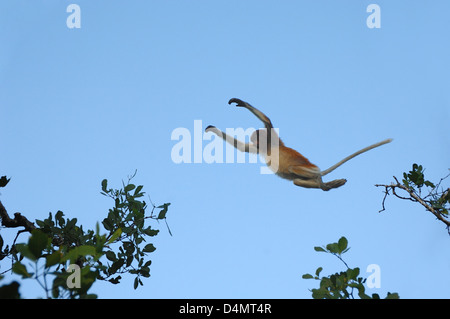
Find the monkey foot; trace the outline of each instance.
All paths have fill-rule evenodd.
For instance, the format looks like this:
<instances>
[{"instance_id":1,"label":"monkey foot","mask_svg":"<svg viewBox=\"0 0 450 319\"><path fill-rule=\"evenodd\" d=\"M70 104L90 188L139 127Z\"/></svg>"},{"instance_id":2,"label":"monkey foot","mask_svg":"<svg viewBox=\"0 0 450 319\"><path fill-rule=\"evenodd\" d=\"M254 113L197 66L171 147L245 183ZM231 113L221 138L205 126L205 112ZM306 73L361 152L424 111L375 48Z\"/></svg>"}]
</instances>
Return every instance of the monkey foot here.
<instances>
[{"instance_id":1,"label":"monkey foot","mask_svg":"<svg viewBox=\"0 0 450 319\"><path fill-rule=\"evenodd\" d=\"M321 188L323 189L321 190L327 191L331 189L340 187L344 185L347 181L346 179L337 179L323 184Z\"/></svg>"}]
</instances>

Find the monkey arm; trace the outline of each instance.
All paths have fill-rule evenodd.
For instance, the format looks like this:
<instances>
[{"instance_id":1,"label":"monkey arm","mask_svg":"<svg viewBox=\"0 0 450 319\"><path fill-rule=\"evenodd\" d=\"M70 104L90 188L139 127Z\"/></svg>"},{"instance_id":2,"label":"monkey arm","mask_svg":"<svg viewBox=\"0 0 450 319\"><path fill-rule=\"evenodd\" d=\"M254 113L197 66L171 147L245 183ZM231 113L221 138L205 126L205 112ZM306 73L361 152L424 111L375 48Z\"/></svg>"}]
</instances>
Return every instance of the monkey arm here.
<instances>
[{"instance_id":1,"label":"monkey arm","mask_svg":"<svg viewBox=\"0 0 450 319\"><path fill-rule=\"evenodd\" d=\"M241 100L237 98L233 98L229 100L228 104L235 103L237 107L244 107L248 109L250 111L259 119L263 122L268 132L270 132L273 127L273 126L269 118L263 113L248 103Z\"/></svg>"},{"instance_id":2,"label":"monkey arm","mask_svg":"<svg viewBox=\"0 0 450 319\"><path fill-rule=\"evenodd\" d=\"M240 151L244 152L253 153L258 153L258 150L256 146L252 143L244 143L229 135L223 132L215 127L210 125L205 130L205 132L212 132Z\"/></svg>"}]
</instances>

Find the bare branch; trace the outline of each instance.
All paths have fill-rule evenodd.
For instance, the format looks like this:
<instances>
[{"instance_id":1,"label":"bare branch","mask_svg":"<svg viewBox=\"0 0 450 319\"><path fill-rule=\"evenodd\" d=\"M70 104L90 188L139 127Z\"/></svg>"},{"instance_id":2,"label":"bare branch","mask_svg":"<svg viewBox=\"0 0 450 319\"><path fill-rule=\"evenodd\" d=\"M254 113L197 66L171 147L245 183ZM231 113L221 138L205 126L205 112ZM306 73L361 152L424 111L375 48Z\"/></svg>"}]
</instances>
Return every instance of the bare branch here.
<instances>
[{"instance_id":1,"label":"bare branch","mask_svg":"<svg viewBox=\"0 0 450 319\"><path fill-rule=\"evenodd\" d=\"M446 225L450 234L450 220L444 217L444 215L440 211L429 204L429 201L425 200L417 194L413 188L410 188L402 184L401 185L395 176L394 177L396 182L389 185L379 184L374 185L377 187L385 187L385 195L382 202L382 208L379 212L385 211L385 199L389 194L389 190L392 190L393 195L398 198L411 201L420 203L427 210L432 213L435 217ZM408 197L400 196L396 191L397 188L402 190L406 192L410 196ZM447 189L441 197L442 198L446 196L450 189Z\"/></svg>"},{"instance_id":2,"label":"bare branch","mask_svg":"<svg viewBox=\"0 0 450 319\"><path fill-rule=\"evenodd\" d=\"M2 222L2 226L4 226L10 228L19 227L23 226L25 231L31 232L33 230L37 227L24 216L17 212L14 215L14 219L11 219L2 203L0 202L0 217Z\"/></svg>"}]
</instances>

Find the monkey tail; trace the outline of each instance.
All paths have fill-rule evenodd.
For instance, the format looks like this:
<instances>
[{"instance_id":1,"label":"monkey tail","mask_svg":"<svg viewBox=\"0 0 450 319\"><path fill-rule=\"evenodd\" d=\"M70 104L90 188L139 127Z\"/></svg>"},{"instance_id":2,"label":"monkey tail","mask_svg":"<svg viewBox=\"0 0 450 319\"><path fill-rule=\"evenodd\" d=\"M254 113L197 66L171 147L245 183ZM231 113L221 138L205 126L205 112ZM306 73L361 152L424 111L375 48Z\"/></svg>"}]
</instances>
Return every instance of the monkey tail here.
<instances>
[{"instance_id":1,"label":"monkey tail","mask_svg":"<svg viewBox=\"0 0 450 319\"><path fill-rule=\"evenodd\" d=\"M394 139L387 139L369 146L362 149L348 156L339 162L327 169L323 171L321 171L321 176L324 176L333 171L340 166L346 162L360 154L368 151L372 149L391 142Z\"/></svg>"}]
</instances>

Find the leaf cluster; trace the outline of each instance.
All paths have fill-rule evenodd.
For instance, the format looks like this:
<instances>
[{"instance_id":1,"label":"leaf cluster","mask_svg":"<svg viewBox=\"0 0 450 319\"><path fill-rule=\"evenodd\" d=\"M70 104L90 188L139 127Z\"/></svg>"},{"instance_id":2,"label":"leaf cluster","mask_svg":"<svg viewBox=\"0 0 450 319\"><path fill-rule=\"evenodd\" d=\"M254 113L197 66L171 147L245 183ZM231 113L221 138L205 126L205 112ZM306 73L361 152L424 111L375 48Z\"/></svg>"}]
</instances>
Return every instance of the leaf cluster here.
<instances>
[{"instance_id":1,"label":"leaf cluster","mask_svg":"<svg viewBox=\"0 0 450 319\"><path fill-rule=\"evenodd\" d=\"M113 242L119 244L117 249L110 249L106 252L107 264L100 267L102 279L106 279L115 284L119 283L121 278L121 274L128 273L135 275L134 286L135 290L139 285L143 285L141 277L147 278L150 277L150 270L151 260L146 259L146 255L156 250L156 247L151 243L146 243L146 238L155 236L160 232L144 222L149 219L160 220L166 219L169 203L157 207L152 204L152 209L149 215L146 212L148 206L146 202L140 199L144 196L142 185L136 187L134 184L129 183L119 190L108 188L108 183L105 178L102 182L102 194L113 199L115 204L113 208L109 210L107 217L102 222L103 227L109 232L109 236L112 236L115 232L117 237ZM160 209L158 216L154 215L154 209ZM120 228L121 234L116 233Z\"/></svg>"},{"instance_id":2,"label":"leaf cluster","mask_svg":"<svg viewBox=\"0 0 450 319\"><path fill-rule=\"evenodd\" d=\"M444 189L440 188L442 181L446 179L449 175L443 178L436 184L435 184L430 181L425 179L424 171L422 165L414 164L413 163L412 170L407 173L403 173L403 177L402 183L409 191L422 199L424 203L428 204L435 214L439 214L447 218L449 214L450 204L450 189L442 190ZM424 186L428 187L428 194L422 196L422 190Z\"/></svg>"},{"instance_id":3,"label":"leaf cluster","mask_svg":"<svg viewBox=\"0 0 450 319\"><path fill-rule=\"evenodd\" d=\"M69 246L62 243L55 245L53 239L57 237L50 237L48 230L36 229L32 231L27 243L15 244L14 261L12 268L12 272L22 277L22 279L35 279L44 290L47 298L60 298L64 297L77 298L93 298L97 296L87 293L97 277L97 273L93 265L103 256L103 249L102 245L91 245L87 243L79 246ZM81 269L80 279L81 285L79 289L71 290L67 288L67 280L70 274L65 271L68 264L75 264L80 265ZM101 242L100 235L96 234L94 241ZM49 277L53 277L53 281L51 285L47 282Z\"/></svg>"},{"instance_id":4,"label":"leaf cluster","mask_svg":"<svg viewBox=\"0 0 450 319\"><path fill-rule=\"evenodd\" d=\"M391 183L390 185L376 184L375 186L385 188L385 195L383 199L381 212L385 210L385 201L391 190L394 196L403 200L408 200L420 204L428 211L434 215L437 219L445 224L450 235L450 221L449 217L450 201L450 188L441 186L442 182L448 178L450 174L440 179L437 184L425 179L423 165L413 164L411 171L403 173L403 178L401 184L395 176L394 177L396 183ZM397 189L404 191L406 195L397 191Z\"/></svg>"},{"instance_id":5,"label":"leaf cluster","mask_svg":"<svg viewBox=\"0 0 450 319\"><path fill-rule=\"evenodd\" d=\"M354 291L356 290L360 299L380 299L379 295L375 293L370 296L365 293L365 286L366 278L360 277L360 268L350 268L344 260L343 261L342 255L350 249L348 246L348 241L345 237L341 237L337 242L328 244L325 246L320 247L318 246L314 247L314 251L328 253L333 255L343 262L346 267L345 271L337 272L328 276L322 276L320 275L324 267L318 267L313 275L307 273L302 276L303 279L313 279L319 281L319 287L311 290L313 299L354 299ZM398 298L398 293L388 293L386 298L393 299Z\"/></svg>"},{"instance_id":6,"label":"leaf cluster","mask_svg":"<svg viewBox=\"0 0 450 319\"><path fill-rule=\"evenodd\" d=\"M436 186L430 181L425 179L423 166L418 164L414 163L412 167L412 170L407 173L405 172L403 173L403 177L404 177L402 181L405 187L411 188L415 187L422 188L424 185L428 187L435 188Z\"/></svg>"},{"instance_id":7,"label":"leaf cluster","mask_svg":"<svg viewBox=\"0 0 450 319\"><path fill-rule=\"evenodd\" d=\"M149 214L147 204L141 199L145 195L142 185L136 186L130 183L132 176L121 189L108 189L108 184L106 179L101 182L101 193L114 200L114 205L103 220L101 224L106 232L102 234L98 222L95 230L84 230L76 218L64 218L64 213L59 211L55 214L49 213L48 219L36 220L37 228L32 231L26 243L13 244L9 251L4 250L1 252L12 256L12 272L18 275L23 279L35 279L44 290L47 298L94 298L97 296L88 292L95 280L106 280L114 284L118 284L125 274L135 275L134 288L143 285L142 278L149 278L151 261L147 256L157 248L152 243L146 242L151 238L158 235L159 231L146 224L149 219L158 220L165 220L170 202L157 207L152 204L152 208ZM80 271L80 288L69 288L67 283L68 277L72 274L67 271L69 264L79 265ZM0 297L7 293L9 297L19 296L17 281L0 287ZM159 213L155 215L155 209L159 209Z\"/></svg>"}]
</instances>

